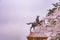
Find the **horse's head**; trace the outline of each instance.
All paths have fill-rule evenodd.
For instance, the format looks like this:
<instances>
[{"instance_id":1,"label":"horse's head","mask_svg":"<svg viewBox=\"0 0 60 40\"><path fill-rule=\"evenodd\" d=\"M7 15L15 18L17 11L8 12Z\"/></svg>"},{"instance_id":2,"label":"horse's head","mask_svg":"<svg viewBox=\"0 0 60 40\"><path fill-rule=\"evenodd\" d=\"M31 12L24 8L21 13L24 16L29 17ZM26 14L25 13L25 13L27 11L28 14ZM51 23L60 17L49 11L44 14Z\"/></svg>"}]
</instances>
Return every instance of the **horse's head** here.
<instances>
[{"instance_id":1,"label":"horse's head","mask_svg":"<svg viewBox=\"0 0 60 40\"><path fill-rule=\"evenodd\" d=\"M26 24L29 25L33 23L31 22L29 23Z\"/></svg>"}]
</instances>

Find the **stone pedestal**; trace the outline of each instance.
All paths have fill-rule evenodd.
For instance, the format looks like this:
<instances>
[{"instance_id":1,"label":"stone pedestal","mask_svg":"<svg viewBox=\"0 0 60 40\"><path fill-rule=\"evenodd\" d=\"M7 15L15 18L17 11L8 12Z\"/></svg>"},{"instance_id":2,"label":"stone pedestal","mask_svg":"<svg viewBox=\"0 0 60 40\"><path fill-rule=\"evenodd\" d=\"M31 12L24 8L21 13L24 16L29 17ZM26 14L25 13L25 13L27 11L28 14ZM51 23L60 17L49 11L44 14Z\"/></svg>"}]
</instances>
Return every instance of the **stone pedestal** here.
<instances>
[{"instance_id":1,"label":"stone pedestal","mask_svg":"<svg viewBox=\"0 0 60 40\"><path fill-rule=\"evenodd\" d=\"M47 40L47 36L34 36L34 34L32 35L31 33L28 37L27 35L27 39L30 40Z\"/></svg>"}]
</instances>

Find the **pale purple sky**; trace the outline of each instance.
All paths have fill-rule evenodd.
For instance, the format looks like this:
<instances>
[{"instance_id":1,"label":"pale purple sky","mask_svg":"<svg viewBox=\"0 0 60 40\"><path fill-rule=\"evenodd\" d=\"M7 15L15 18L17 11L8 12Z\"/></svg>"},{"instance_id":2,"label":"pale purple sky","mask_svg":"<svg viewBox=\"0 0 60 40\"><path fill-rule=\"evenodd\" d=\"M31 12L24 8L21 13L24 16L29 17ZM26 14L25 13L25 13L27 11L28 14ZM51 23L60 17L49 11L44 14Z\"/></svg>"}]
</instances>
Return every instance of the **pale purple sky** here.
<instances>
[{"instance_id":1,"label":"pale purple sky","mask_svg":"<svg viewBox=\"0 0 60 40\"><path fill-rule=\"evenodd\" d=\"M0 0L0 34L1 36L4 35L2 36L6 35L7 37L7 35L12 36L17 36L21 39L19 40L26 40L26 37L29 33L29 28L31 27L26 24L27 22L31 22L35 21L36 16L39 15L41 19L42 18L46 16L44 15L46 15L48 11L47 10L53 7L52 4L53 3L55 3L59 1L57 0ZM1 37L0 37L0 38L1 38Z\"/></svg>"}]
</instances>

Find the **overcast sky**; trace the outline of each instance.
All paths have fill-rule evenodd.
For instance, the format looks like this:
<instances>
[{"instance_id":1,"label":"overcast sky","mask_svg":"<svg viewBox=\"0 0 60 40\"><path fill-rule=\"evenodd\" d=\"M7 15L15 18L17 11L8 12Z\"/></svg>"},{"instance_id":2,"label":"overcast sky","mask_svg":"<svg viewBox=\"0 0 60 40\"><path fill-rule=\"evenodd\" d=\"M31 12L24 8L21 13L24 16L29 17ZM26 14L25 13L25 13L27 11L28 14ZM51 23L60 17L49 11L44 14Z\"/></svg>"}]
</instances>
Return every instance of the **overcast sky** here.
<instances>
[{"instance_id":1,"label":"overcast sky","mask_svg":"<svg viewBox=\"0 0 60 40\"><path fill-rule=\"evenodd\" d=\"M44 18L48 11L47 10L53 7L52 4L53 3L55 3L59 1L57 0L0 0L0 33L1 37L3 34L3 36L5 35L8 36L6 35L13 36L17 36L21 39L19 40L26 40L27 35L29 34L29 30L30 26L29 26L25 23L30 22L36 21L35 20L36 16L39 15L41 20L43 18Z\"/></svg>"}]
</instances>

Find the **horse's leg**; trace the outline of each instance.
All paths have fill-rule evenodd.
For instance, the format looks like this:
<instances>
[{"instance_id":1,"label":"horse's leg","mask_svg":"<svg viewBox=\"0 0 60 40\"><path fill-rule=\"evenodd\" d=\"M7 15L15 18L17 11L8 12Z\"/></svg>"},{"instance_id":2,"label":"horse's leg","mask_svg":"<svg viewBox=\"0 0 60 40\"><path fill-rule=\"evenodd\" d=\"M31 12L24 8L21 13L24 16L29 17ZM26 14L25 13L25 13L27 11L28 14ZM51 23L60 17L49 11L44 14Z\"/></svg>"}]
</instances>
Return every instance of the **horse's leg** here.
<instances>
[{"instance_id":1,"label":"horse's leg","mask_svg":"<svg viewBox=\"0 0 60 40\"><path fill-rule=\"evenodd\" d=\"M30 33L32 28L32 26L30 29Z\"/></svg>"},{"instance_id":2,"label":"horse's leg","mask_svg":"<svg viewBox=\"0 0 60 40\"><path fill-rule=\"evenodd\" d=\"M33 30L35 30L35 27L33 27Z\"/></svg>"}]
</instances>

